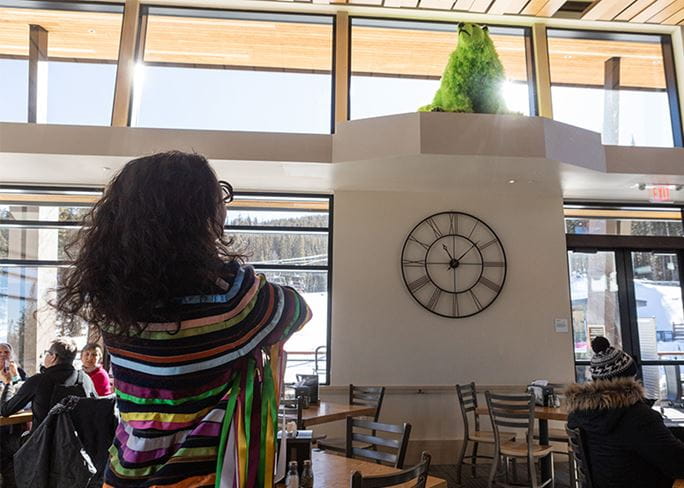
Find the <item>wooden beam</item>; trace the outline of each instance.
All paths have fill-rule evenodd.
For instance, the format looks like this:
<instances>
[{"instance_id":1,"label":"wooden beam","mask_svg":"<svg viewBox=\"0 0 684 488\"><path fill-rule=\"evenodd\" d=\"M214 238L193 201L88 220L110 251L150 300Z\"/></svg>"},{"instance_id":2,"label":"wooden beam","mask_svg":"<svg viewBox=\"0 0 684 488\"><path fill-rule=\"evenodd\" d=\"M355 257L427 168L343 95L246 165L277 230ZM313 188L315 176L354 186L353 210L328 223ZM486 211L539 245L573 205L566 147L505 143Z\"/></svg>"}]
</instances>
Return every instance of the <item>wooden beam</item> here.
<instances>
[{"instance_id":1,"label":"wooden beam","mask_svg":"<svg viewBox=\"0 0 684 488\"><path fill-rule=\"evenodd\" d=\"M495 0L495 2L490 9L488 13L493 15L514 14L518 14L528 2L528 0Z\"/></svg>"},{"instance_id":2,"label":"wooden beam","mask_svg":"<svg viewBox=\"0 0 684 488\"><path fill-rule=\"evenodd\" d=\"M334 81L335 85L334 98L334 120L335 126L340 123L349 120L349 75L350 71L349 67L350 55L350 24L349 17L347 12L339 12L336 14L335 27L335 77Z\"/></svg>"},{"instance_id":3,"label":"wooden beam","mask_svg":"<svg viewBox=\"0 0 684 488\"><path fill-rule=\"evenodd\" d=\"M668 24L675 25L681 23L684 19L684 8L682 8L682 9L672 15L663 21L663 24Z\"/></svg>"},{"instance_id":4,"label":"wooden beam","mask_svg":"<svg viewBox=\"0 0 684 488\"><path fill-rule=\"evenodd\" d=\"M621 12L630 6L635 0L631 0L626 2L623 0L601 0L594 5L581 17L586 20L605 20L609 21L613 19Z\"/></svg>"},{"instance_id":5,"label":"wooden beam","mask_svg":"<svg viewBox=\"0 0 684 488\"><path fill-rule=\"evenodd\" d=\"M453 7L453 10L458 10L469 11L475 0L456 0Z\"/></svg>"},{"instance_id":6,"label":"wooden beam","mask_svg":"<svg viewBox=\"0 0 684 488\"><path fill-rule=\"evenodd\" d=\"M632 18L630 22L643 23L649 21L652 17L656 15L671 4L673 0L657 0L657 1Z\"/></svg>"},{"instance_id":7,"label":"wooden beam","mask_svg":"<svg viewBox=\"0 0 684 488\"><path fill-rule=\"evenodd\" d=\"M28 97L28 123L45 123L47 115L47 77L48 43L48 33L41 25L29 25L29 50Z\"/></svg>"},{"instance_id":8,"label":"wooden beam","mask_svg":"<svg viewBox=\"0 0 684 488\"><path fill-rule=\"evenodd\" d=\"M677 0L664 9L659 12L655 15L648 19L648 23L664 23L668 18L684 9L684 0Z\"/></svg>"},{"instance_id":9,"label":"wooden beam","mask_svg":"<svg viewBox=\"0 0 684 488\"><path fill-rule=\"evenodd\" d=\"M534 51L534 59L536 78L536 82L538 106L538 115L551 119L553 118L550 71L547 34L545 25L541 24L533 24L532 32Z\"/></svg>"},{"instance_id":10,"label":"wooden beam","mask_svg":"<svg viewBox=\"0 0 684 488\"><path fill-rule=\"evenodd\" d=\"M492 0L475 0L472 5L470 9L471 12L483 13L487 12L487 11L492 3Z\"/></svg>"},{"instance_id":11,"label":"wooden beam","mask_svg":"<svg viewBox=\"0 0 684 488\"><path fill-rule=\"evenodd\" d=\"M626 9L616 16L614 20L621 21L628 21L650 6L651 4L655 3L655 0L637 0L631 5Z\"/></svg>"},{"instance_id":12,"label":"wooden beam","mask_svg":"<svg viewBox=\"0 0 684 488\"><path fill-rule=\"evenodd\" d=\"M557 12L566 2L566 0L548 0L546 4L536 13L537 16L544 17L550 17L554 16Z\"/></svg>"},{"instance_id":13,"label":"wooden beam","mask_svg":"<svg viewBox=\"0 0 684 488\"><path fill-rule=\"evenodd\" d=\"M139 30L140 14L140 0L126 0L124 10L119 49L119 60L117 68L112 117L112 126L119 127L126 127L129 121L136 61L135 57L137 45L136 38Z\"/></svg>"}]
</instances>

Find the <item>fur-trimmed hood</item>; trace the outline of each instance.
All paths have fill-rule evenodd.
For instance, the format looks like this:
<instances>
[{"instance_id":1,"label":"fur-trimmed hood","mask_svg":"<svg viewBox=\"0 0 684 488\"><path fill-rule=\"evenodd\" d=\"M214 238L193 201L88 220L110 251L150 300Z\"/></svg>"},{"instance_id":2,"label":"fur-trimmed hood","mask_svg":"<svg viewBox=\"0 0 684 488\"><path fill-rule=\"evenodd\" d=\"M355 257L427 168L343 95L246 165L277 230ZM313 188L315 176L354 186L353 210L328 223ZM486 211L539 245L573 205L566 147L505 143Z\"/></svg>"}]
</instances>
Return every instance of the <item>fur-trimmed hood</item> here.
<instances>
[{"instance_id":1,"label":"fur-trimmed hood","mask_svg":"<svg viewBox=\"0 0 684 488\"><path fill-rule=\"evenodd\" d=\"M632 378L617 378L609 380L598 380L581 384L573 384L568 387L565 392L567 408L569 412L581 410L602 410L626 408L644 400L644 391L642 385Z\"/></svg>"},{"instance_id":2,"label":"fur-trimmed hood","mask_svg":"<svg viewBox=\"0 0 684 488\"><path fill-rule=\"evenodd\" d=\"M631 410L643 408L649 409L643 401L643 387L635 380L631 378L619 378L610 380L599 380L582 384L572 384L566 390L566 403L569 412L568 425L571 428L579 427L588 432L601 436L609 434L620 426L626 414Z\"/></svg>"}]
</instances>

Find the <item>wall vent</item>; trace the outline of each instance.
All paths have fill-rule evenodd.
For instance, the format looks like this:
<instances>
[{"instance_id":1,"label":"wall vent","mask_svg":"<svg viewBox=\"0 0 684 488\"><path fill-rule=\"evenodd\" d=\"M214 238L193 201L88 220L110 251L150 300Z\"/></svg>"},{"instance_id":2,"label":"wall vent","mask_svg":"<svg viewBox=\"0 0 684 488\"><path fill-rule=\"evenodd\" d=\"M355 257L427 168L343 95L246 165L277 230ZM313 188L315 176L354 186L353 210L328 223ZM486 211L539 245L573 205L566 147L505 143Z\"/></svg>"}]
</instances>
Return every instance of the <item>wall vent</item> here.
<instances>
[{"instance_id":1,"label":"wall vent","mask_svg":"<svg viewBox=\"0 0 684 488\"><path fill-rule=\"evenodd\" d=\"M584 13L589 10L589 8L597 2L596 0L567 0L554 15L554 17L569 18L581 18Z\"/></svg>"}]
</instances>

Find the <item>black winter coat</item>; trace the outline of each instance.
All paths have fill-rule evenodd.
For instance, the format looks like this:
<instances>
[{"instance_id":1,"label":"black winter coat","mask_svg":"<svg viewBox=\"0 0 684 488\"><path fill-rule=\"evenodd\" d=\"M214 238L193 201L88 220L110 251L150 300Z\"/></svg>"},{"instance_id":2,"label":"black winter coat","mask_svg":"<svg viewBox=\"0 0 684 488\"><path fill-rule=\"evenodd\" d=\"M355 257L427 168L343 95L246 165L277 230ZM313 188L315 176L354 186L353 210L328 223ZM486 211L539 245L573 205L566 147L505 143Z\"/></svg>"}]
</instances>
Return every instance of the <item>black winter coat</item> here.
<instances>
[{"instance_id":1,"label":"black winter coat","mask_svg":"<svg viewBox=\"0 0 684 488\"><path fill-rule=\"evenodd\" d=\"M7 398L9 389L5 389L0 400L0 415L9 416L23 409L30 403L33 415L33 429L34 431L47 415L51 407L52 394L56 385L61 385L71 379L75 380L75 369L72 364L57 364L27 379L15 394L11 398ZM86 396L97 396L94 385L86 373L80 375Z\"/></svg>"},{"instance_id":2,"label":"black winter coat","mask_svg":"<svg viewBox=\"0 0 684 488\"><path fill-rule=\"evenodd\" d=\"M588 383L571 385L566 392L569 411L568 428L580 428L587 453L594 488L671 488L675 478L684 478L684 443L675 438L665 425L661 416L644 402L643 389L633 378L620 378L613 380L600 380Z\"/></svg>"}]
</instances>

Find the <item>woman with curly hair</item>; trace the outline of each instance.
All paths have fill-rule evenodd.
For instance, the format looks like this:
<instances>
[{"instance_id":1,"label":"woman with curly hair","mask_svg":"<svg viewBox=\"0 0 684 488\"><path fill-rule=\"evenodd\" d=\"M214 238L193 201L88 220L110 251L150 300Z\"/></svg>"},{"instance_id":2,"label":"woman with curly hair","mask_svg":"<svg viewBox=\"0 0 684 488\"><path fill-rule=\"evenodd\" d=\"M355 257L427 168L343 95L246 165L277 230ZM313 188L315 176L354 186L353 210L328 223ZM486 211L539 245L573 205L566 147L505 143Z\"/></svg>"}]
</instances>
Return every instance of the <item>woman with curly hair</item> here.
<instances>
[{"instance_id":1,"label":"woman with curly hair","mask_svg":"<svg viewBox=\"0 0 684 488\"><path fill-rule=\"evenodd\" d=\"M232 199L232 186L218 181L204 156L179 152L167 152L129 161L106 189L101 200L94 206L75 244L79 252L58 295L57 309L70 316L85 319L102 333L111 361L120 420L110 454L104 486L121 487L175 486L258 487L273 485L276 423L284 341L310 319L311 313L305 302L292 288L271 284L251 267L240 265L241 257L231 251L222 234L227 205Z\"/></svg>"}]
</instances>

